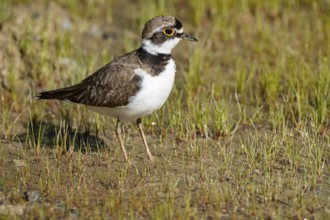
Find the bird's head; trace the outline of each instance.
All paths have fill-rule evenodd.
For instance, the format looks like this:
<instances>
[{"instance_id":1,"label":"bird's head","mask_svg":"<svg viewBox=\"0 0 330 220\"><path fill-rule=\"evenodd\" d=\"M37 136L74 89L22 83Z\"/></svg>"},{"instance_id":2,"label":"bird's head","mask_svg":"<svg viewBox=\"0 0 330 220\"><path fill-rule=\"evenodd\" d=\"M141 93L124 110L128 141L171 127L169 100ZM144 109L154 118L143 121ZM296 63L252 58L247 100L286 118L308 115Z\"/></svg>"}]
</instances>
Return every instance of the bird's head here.
<instances>
[{"instance_id":1,"label":"bird's head","mask_svg":"<svg viewBox=\"0 0 330 220\"><path fill-rule=\"evenodd\" d=\"M145 25L142 34L142 48L151 54L170 54L172 49L179 43L181 39L192 41L197 41L196 38L184 32L182 24L179 20L173 17L169 16L157 16L148 21Z\"/></svg>"}]
</instances>

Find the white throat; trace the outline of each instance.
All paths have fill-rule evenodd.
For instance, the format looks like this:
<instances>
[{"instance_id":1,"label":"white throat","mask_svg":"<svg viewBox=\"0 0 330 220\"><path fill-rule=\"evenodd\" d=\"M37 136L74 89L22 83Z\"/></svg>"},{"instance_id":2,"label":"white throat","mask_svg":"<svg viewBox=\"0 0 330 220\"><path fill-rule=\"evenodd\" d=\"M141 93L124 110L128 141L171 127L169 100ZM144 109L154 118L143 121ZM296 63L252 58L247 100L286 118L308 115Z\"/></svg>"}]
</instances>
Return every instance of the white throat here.
<instances>
[{"instance_id":1,"label":"white throat","mask_svg":"<svg viewBox=\"0 0 330 220\"><path fill-rule=\"evenodd\" d=\"M149 53L154 55L161 54L171 54L172 49L179 43L181 39L179 38L173 38L175 39L168 40L161 44L156 44L152 43L152 41L148 39L143 39L142 42L142 48Z\"/></svg>"}]
</instances>

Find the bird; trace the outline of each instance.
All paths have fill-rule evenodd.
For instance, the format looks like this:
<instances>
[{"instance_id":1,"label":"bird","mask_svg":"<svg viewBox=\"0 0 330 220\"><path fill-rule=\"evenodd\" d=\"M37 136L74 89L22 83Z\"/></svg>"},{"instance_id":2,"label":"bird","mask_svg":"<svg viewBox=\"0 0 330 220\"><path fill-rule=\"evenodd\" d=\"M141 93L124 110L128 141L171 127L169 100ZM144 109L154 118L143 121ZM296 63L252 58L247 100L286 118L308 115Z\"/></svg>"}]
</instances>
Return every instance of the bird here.
<instances>
[{"instance_id":1,"label":"bird","mask_svg":"<svg viewBox=\"0 0 330 220\"><path fill-rule=\"evenodd\" d=\"M116 137L124 156L125 161L129 161L121 134L121 130L120 125L121 121L135 121L144 144L147 155L150 161L154 161L155 157L151 154L142 126L142 117L147 116L160 109L168 98L173 87L175 78L176 66L175 62L171 54L172 49L182 40L186 40L194 42L199 41L194 37L184 32L182 24L176 17L163 15L154 17L146 23L142 31L142 45L137 49L114 59L77 84L68 87L42 92L35 97L38 99L47 100L49 99L62 100L85 105L91 110L117 119L115 130Z\"/></svg>"}]
</instances>

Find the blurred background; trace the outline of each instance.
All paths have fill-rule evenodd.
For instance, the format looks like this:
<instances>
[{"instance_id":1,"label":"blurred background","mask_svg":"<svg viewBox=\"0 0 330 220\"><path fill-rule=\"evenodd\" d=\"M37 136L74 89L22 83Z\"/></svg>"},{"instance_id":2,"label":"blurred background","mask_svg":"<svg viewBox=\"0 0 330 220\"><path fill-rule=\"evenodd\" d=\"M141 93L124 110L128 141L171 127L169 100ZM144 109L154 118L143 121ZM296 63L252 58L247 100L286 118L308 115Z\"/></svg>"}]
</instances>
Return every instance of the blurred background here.
<instances>
[{"instance_id":1,"label":"blurred background","mask_svg":"<svg viewBox=\"0 0 330 220\"><path fill-rule=\"evenodd\" d=\"M236 99L245 105L277 107L284 102L301 102L300 108L315 102L315 83L320 81L322 69L328 67L329 43L330 2L326 0L322 1L297 0L287 1L276 0L266 1L251 0L231 1L187 1L183 0L157 1L113 1L109 0L81 1L74 0L56 1L2 0L0 4L0 48L1 94L4 106L10 106L17 111L25 106L24 102L31 102L31 97L39 91L51 89L76 83L114 58L139 47L141 43L141 31L145 23L154 16L165 14L174 16L183 22L185 30L200 39L198 44L181 43L173 52L177 62L177 79L175 92L179 93L184 102L197 101L211 96L218 100ZM286 116L293 122L299 121L299 109L290 109Z\"/></svg>"}]
</instances>

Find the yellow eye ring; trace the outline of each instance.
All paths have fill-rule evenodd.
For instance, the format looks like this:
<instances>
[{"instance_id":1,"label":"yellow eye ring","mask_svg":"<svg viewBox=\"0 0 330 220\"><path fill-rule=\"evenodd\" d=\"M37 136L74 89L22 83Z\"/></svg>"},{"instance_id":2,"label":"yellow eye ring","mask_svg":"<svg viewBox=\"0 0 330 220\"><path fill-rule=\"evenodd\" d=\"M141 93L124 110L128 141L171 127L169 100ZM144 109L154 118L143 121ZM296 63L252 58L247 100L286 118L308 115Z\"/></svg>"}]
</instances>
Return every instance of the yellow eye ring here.
<instances>
[{"instance_id":1,"label":"yellow eye ring","mask_svg":"<svg viewBox=\"0 0 330 220\"><path fill-rule=\"evenodd\" d=\"M174 35L175 31L171 28L164 28L163 31L164 34L169 37Z\"/></svg>"}]
</instances>

